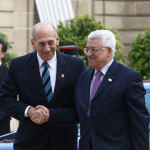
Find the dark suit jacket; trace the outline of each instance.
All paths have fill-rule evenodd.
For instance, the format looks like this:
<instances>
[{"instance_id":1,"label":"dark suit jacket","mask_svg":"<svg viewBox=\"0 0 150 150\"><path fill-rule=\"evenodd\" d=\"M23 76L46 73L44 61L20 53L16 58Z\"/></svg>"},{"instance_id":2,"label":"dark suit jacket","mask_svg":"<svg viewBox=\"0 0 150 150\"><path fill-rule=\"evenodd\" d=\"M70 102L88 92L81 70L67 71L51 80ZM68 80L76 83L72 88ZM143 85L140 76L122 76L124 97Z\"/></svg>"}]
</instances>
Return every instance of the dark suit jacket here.
<instances>
[{"instance_id":1,"label":"dark suit jacket","mask_svg":"<svg viewBox=\"0 0 150 150\"><path fill-rule=\"evenodd\" d=\"M3 64L1 64L0 69L0 85L1 85L8 71L8 68Z\"/></svg>"},{"instance_id":2,"label":"dark suit jacket","mask_svg":"<svg viewBox=\"0 0 150 150\"><path fill-rule=\"evenodd\" d=\"M13 117L20 121L19 126L15 140L14 146L15 150L58 150L62 149L69 150L76 150L77 136L77 116L75 112L74 88L77 78L81 72L85 69L84 64L82 59L74 57L57 52L57 72L55 88L54 94L50 104L48 104L42 85L41 77L40 76L37 58L37 54L38 53L34 52L18 58L17 58L11 62L10 68L8 73L8 77L5 83L0 90L0 108L2 108L6 111ZM38 125L30 121L30 119L24 116L25 108L30 105L32 106L43 105L50 109L50 117L49 122L42 125ZM19 101L16 101L17 94L19 94Z\"/></svg>"},{"instance_id":3,"label":"dark suit jacket","mask_svg":"<svg viewBox=\"0 0 150 150\"><path fill-rule=\"evenodd\" d=\"M5 112L1 111L0 112L0 135L5 134L10 132L10 116L8 116ZM0 69L0 86L4 80L5 77L8 71L8 68L3 64L1 64Z\"/></svg>"},{"instance_id":4,"label":"dark suit jacket","mask_svg":"<svg viewBox=\"0 0 150 150\"><path fill-rule=\"evenodd\" d=\"M93 150L149 150L149 133L148 129L149 119L149 115L147 110L145 106L145 101L144 97L145 91L140 74L132 69L118 63L114 59L114 61L108 70L94 98L91 103L91 113L89 118L87 115L89 105L90 89L90 85L94 70L91 68L83 72L80 76L77 82L76 91L76 103L77 111L79 116L80 124L81 135L80 144L80 150L90 150L90 139L93 146Z\"/></svg>"}]
</instances>

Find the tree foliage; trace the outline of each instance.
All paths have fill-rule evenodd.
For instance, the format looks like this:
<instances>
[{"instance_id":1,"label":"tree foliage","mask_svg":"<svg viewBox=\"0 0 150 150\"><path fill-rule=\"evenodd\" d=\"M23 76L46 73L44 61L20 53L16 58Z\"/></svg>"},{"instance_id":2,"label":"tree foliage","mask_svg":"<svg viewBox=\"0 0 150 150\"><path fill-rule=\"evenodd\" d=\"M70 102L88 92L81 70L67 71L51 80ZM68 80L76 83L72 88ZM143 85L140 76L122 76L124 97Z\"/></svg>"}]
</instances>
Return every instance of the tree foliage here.
<instances>
[{"instance_id":1,"label":"tree foliage","mask_svg":"<svg viewBox=\"0 0 150 150\"><path fill-rule=\"evenodd\" d=\"M9 66L12 59L16 57L16 54L11 54L7 52L9 51L7 51L4 58L3 57L2 62L7 66ZM2 33L0 33L0 38L1 40L2 38L3 42L4 40L7 45L7 49L11 49L12 48L11 44L8 40L8 36L6 34Z\"/></svg>"},{"instance_id":2,"label":"tree foliage","mask_svg":"<svg viewBox=\"0 0 150 150\"><path fill-rule=\"evenodd\" d=\"M57 32L59 35L60 42L60 46L69 45L77 45L78 47L78 52L79 56L84 58L86 66L87 66L88 63L84 53L83 48L86 47L87 41L87 37L89 34L90 33L95 30L106 29L111 30L109 27L107 27L99 21L97 21L88 15L83 15L85 16L78 17L68 20L64 23L60 22L59 23L57 30ZM113 30L112 31L115 35L117 40L116 47L116 53L115 58L120 61L123 61L125 57L120 53L120 49L122 46L123 45L119 42L120 38L119 33L115 30Z\"/></svg>"},{"instance_id":3,"label":"tree foliage","mask_svg":"<svg viewBox=\"0 0 150 150\"><path fill-rule=\"evenodd\" d=\"M150 31L146 30L145 30L143 34L138 34L136 38L133 42L131 48L131 50L129 54L129 59L130 63L129 66L138 71L142 75L143 79L150 80L150 62L149 64L150 58Z\"/></svg>"}]
</instances>

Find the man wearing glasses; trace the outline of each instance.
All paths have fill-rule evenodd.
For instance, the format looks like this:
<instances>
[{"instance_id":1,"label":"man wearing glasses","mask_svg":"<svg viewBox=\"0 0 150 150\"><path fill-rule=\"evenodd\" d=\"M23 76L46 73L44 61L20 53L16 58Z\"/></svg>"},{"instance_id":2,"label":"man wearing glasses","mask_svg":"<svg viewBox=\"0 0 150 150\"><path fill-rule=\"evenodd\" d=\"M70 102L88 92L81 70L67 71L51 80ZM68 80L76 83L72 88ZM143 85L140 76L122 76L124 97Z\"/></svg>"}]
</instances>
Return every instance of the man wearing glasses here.
<instances>
[{"instance_id":1,"label":"man wearing glasses","mask_svg":"<svg viewBox=\"0 0 150 150\"><path fill-rule=\"evenodd\" d=\"M80 123L81 139L80 137L79 148L81 150L149 150L149 133L148 129L149 119L149 115L147 110L145 106L145 101L144 97L145 93L145 88L144 90L142 79L139 73L134 70L123 65L114 60L116 42L115 35L111 31L107 30L98 30L89 34L88 39L87 46L84 50L89 62L90 68L81 73L77 82L76 89L76 102L77 112L79 117Z\"/></svg>"}]
</instances>

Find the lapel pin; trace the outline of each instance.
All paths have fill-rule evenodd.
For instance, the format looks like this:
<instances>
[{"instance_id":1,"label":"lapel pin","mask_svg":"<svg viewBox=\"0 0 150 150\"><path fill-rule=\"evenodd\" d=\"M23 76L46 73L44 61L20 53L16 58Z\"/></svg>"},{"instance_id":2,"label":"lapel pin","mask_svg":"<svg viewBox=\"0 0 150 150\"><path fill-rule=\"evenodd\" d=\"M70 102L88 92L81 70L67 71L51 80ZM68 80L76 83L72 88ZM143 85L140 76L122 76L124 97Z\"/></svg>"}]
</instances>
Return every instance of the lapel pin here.
<instances>
[{"instance_id":1,"label":"lapel pin","mask_svg":"<svg viewBox=\"0 0 150 150\"><path fill-rule=\"evenodd\" d=\"M64 74L62 74L61 77L64 78Z\"/></svg>"},{"instance_id":2,"label":"lapel pin","mask_svg":"<svg viewBox=\"0 0 150 150\"><path fill-rule=\"evenodd\" d=\"M112 79L110 78L107 80L110 82L112 82Z\"/></svg>"}]
</instances>

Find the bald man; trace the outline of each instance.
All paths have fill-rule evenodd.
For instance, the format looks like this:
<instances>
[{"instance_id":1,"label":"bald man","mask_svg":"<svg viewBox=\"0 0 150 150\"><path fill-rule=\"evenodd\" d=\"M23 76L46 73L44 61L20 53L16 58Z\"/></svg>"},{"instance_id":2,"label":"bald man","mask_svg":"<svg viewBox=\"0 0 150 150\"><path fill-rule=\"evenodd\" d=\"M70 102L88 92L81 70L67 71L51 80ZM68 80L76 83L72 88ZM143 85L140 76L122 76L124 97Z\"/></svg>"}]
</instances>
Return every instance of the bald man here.
<instances>
[{"instance_id":1,"label":"bald man","mask_svg":"<svg viewBox=\"0 0 150 150\"><path fill-rule=\"evenodd\" d=\"M77 117L75 109L74 91L74 87L77 79L80 73L85 69L84 64L82 59L63 54L56 50L57 45L59 45L59 37L53 25L48 23L38 23L33 27L32 32L32 37L31 42L33 47L35 51L24 56L14 59L11 63L7 78L0 90L0 109L2 109L15 118L19 120L19 126L15 140L14 145L14 150L77 150ZM19 101L15 98L19 95Z\"/></svg>"}]
</instances>

